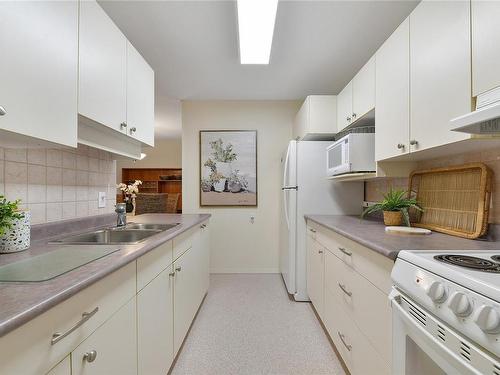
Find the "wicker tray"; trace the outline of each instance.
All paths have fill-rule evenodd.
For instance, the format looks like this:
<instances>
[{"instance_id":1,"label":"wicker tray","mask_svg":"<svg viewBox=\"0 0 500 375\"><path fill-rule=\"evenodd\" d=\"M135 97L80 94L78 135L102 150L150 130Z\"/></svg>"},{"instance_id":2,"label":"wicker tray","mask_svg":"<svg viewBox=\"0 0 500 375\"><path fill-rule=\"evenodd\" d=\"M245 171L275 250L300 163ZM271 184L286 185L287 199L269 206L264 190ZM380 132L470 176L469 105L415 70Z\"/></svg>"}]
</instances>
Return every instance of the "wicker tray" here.
<instances>
[{"instance_id":1,"label":"wicker tray","mask_svg":"<svg viewBox=\"0 0 500 375\"><path fill-rule=\"evenodd\" d=\"M414 226L433 230L439 232L471 239L477 238L487 233L491 190L492 171L483 163L472 163L461 166L417 171L411 173L409 181L409 191L415 193L418 201L424 209L423 213L418 215L417 221Z\"/></svg>"}]
</instances>

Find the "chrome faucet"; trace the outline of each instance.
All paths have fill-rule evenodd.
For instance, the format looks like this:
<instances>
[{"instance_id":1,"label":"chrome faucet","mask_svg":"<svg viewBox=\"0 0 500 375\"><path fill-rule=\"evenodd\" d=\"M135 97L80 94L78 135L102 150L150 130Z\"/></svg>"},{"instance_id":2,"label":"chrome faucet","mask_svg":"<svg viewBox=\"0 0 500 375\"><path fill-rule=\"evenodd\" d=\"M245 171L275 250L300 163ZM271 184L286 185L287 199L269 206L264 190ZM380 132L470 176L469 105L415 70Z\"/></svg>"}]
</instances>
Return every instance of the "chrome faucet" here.
<instances>
[{"instance_id":1,"label":"chrome faucet","mask_svg":"<svg viewBox=\"0 0 500 375\"><path fill-rule=\"evenodd\" d=\"M126 213L126 204L124 203L117 203L115 207L115 211L117 214L117 227L121 227L126 226L127 222Z\"/></svg>"}]
</instances>

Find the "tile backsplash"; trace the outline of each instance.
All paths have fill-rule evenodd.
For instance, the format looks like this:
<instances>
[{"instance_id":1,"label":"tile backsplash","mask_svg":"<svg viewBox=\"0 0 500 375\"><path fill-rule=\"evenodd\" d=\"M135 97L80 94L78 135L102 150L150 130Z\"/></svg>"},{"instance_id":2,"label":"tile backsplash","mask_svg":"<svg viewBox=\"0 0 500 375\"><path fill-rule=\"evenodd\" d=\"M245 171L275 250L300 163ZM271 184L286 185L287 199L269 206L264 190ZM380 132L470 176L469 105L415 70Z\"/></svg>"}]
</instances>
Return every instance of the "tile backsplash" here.
<instances>
[{"instance_id":1,"label":"tile backsplash","mask_svg":"<svg viewBox=\"0 0 500 375\"><path fill-rule=\"evenodd\" d=\"M488 166L493 172L491 206L489 222L495 224L500 224L500 148L496 148L478 152L466 153L458 155L438 158L419 162L416 169L427 169L454 166L474 162L482 162ZM408 178L384 178L371 181L367 181L365 185L365 201L377 201L381 199L382 193L387 191L391 188L408 190Z\"/></svg>"},{"instance_id":2,"label":"tile backsplash","mask_svg":"<svg viewBox=\"0 0 500 375\"><path fill-rule=\"evenodd\" d=\"M32 224L36 224L80 217L90 216L113 212L116 201L116 161L112 160L110 153L79 144L78 149L18 149L0 148L0 194L5 195L8 200L21 199L21 207L30 209L32 214ZM106 192L107 201L105 208L98 208L98 192Z\"/></svg>"}]
</instances>

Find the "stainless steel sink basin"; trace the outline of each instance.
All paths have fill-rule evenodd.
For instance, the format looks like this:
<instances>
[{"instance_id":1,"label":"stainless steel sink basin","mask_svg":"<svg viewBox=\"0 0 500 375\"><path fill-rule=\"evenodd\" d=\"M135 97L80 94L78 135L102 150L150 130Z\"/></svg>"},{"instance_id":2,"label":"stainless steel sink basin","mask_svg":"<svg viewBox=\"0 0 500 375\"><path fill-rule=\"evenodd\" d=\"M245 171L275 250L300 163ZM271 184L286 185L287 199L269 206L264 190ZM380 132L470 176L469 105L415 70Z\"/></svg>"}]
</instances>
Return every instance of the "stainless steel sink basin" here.
<instances>
[{"instance_id":1,"label":"stainless steel sink basin","mask_svg":"<svg viewBox=\"0 0 500 375\"><path fill-rule=\"evenodd\" d=\"M126 225L126 229L149 230L156 230L163 231L171 229L179 225L181 223L165 224L158 224L134 223L130 223Z\"/></svg>"},{"instance_id":2,"label":"stainless steel sink basin","mask_svg":"<svg viewBox=\"0 0 500 375\"><path fill-rule=\"evenodd\" d=\"M152 236L161 232L161 230L148 230L126 229L105 229L76 235L73 235L59 239L52 242L67 244L136 244Z\"/></svg>"}]
</instances>

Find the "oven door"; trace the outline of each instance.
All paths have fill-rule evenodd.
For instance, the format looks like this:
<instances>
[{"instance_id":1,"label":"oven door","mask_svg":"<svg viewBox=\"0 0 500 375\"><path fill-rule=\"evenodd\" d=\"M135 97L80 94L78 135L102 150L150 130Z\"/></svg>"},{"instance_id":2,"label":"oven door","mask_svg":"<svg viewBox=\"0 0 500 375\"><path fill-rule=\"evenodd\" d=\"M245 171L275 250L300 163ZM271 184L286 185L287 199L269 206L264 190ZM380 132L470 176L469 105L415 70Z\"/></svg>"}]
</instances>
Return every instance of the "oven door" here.
<instances>
[{"instance_id":1,"label":"oven door","mask_svg":"<svg viewBox=\"0 0 500 375\"><path fill-rule=\"evenodd\" d=\"M392 373L396 375L405 375L478 374L493 374L498 365L497 361L467 339L463 337L420 307L406 296L393 287L390 297L392 309L393 329L393 354Z\"/></svg>"}]
</instances>

